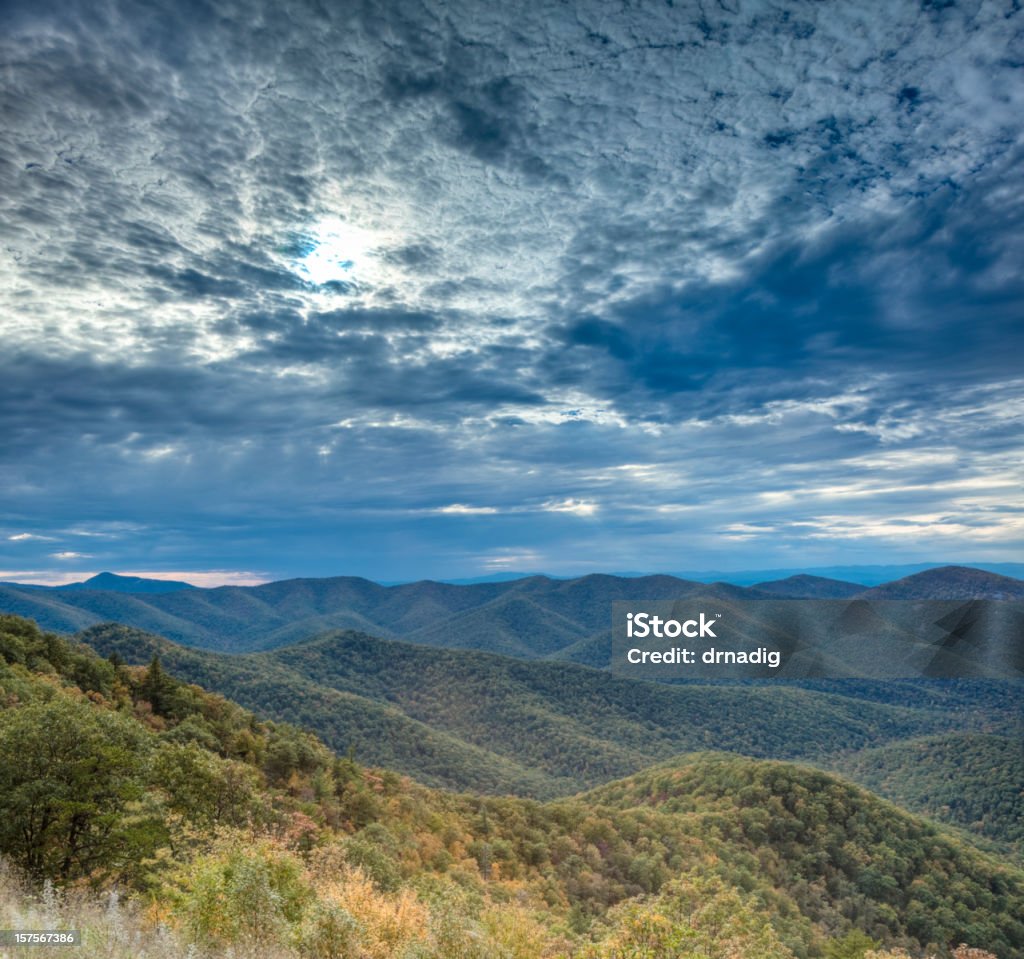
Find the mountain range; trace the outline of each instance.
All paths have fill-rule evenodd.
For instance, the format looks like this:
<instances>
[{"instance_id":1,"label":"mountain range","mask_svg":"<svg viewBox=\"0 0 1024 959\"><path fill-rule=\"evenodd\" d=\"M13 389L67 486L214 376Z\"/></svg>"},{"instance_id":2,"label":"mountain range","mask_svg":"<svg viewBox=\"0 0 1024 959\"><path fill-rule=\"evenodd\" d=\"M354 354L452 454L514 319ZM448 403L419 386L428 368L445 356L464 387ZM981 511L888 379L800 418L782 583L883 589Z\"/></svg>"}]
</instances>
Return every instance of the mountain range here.
<instances>
[{"instance_id":1,"label":"mountain range","mask_svg":"<svg viewBox=\"0 0 1024 959\"><path fill-rule=\"evenodd\" d=\"M174 674L230 697L263 715L315 730L332 749L405 773L431 786L549 798L592 787L692 750L714 749L763 758L796 759L839 770L906 805L998 842L1019 843L1020 806L1005 761L1007 745L1021 741L1024 691L1019 683L988 681L774 681L770 686L646 683L608 673L610 605L616 599L714 598L719 607L750 600L811 599L1020 599L1024 582L972 568L946 566L868 589L852 583L804 574L747 587L689 582L666 576L631 578L594 575L566 581L541 577L461 586L428 581L387 587L354 577L285 581L252 587L184 588L152 594L121 590L137 584L100 579L109 588L41 589L0 585L0 610L36 619L44 628L74 634L104 655L142 666L157 654ZM970 782L956 772L961 750L974 757ZM919 777L899 774L924 756L928 759Z\"/></svg>"},{"instance_id":2,"label":"mountain range","mask_svg":"<svg viewBox=\"0 0 1024 959\"><path fill-rule=\"evenodd\" d=\"M668 571L667 575L686 580L708 583L725 581L736 585L749 586L764 582L806 575L814 577L847 581L862 588L879 585L929 570L953 565L967 566L1013 578L1024 578L1024 563L946 563L888 564L734 570L704 570ZM506 581L544 574L540 571L524 572L504 571L483 576L443 580L449 583L462 585L486 582ZM613 571L612 575L628 578L636 578L651 575L651 571ZM557 579L576 578L570 575L552 576Z\"/></svg>"},{"instance_id":3,"label":"mountain range","mask_svg":"<svg viewBox=\"0 0 1024 959\"><path fill-rule=\"evenodd\" d=\"M273 649L340 628L423 645L482 650L525 659L555 659L602 667L610 660L610 607L614 600L713 599L727 602L763 599L1024 599L1024 581L969 567L931 568L900 580L867 589L854 583L802 574L745 588L727 583L706 584L663 575L632 578L595 574L568 580L555 580L542 576L506 581L459 585L428 581L386 587L359 577L284 580L255 586L191 587L181 583L166 591L106 573L74 588L45 589L0 583L0 611L30 617L44 628L68 634L110 620L155 633L185 645L231 653Z\"/></svg>"}]
</instances>

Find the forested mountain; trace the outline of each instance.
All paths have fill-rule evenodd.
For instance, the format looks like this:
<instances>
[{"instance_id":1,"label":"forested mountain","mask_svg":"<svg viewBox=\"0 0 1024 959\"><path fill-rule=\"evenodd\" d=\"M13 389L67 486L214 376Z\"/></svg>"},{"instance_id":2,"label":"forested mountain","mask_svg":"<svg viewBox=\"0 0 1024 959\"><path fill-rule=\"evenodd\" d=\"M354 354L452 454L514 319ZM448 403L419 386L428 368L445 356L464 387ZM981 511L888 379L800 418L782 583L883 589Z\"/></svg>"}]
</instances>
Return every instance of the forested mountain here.
<instances>
[{"instance_id":1,"label":"forested mountain","mask_svg":"<svg viewBox=\"0 0 1024 959\"><path fill-rule=\"evenodd\" d=\"M108 591L149 594L175 592L182 589L190 589L194 588L191 584L181 581L148 578L144 577L120 575L108 572L102 572L84 581L70 583L54 587L56 591L73 591L77 590Z\"/></svg>"},{"instance_id":2,"label":"forested mountain","mask_svg":"<svg viewBox=\"0 0 1024 959\"><path fill-rule=\"evenodd\" d=\"M1015 600L1024 599L1024 581L993 573L967 567L950 566L929 570L867 590L861 596L868 599L903 600L953 600L970 599Z\"/></svg>"},{"instance_id":3,"label":"forested mountain","mask_svg":"<svg viewBox=\"0 0 1024 959\"><path fill-rule=\"evenodd\" d=\"M0 611L29 616L46 628L69 633L110 620L162 635L182 644L204 649L240 652L282 647L334 629L354 629L385 638L397 638L424 645L483 650L526 659L559 659L604 668L610 659L610 614L614 600L711 599L728 604L747 600L872 598L879 599L1008 599L1024 597L1024 582L975 569L948 567L926 571L889 585L868 590L835 580L802 575L748 589L723 583L707 585L666 576L622 577L596 574L566 581L537 576L511 581L457 585L427 581L387 587L356 577L287 580L252 587L178 588L162 592L126 592L120 582L117 589L43 589L0 584Z\"/></svg>"},{"instance_id":4,"label":"forested mountain","mask_svg":"<svg viewBox=\"0 0 1024 959\"><path fill-rule=\"evenodd\" d=\"M1024 957L1024 872L835 777L803 767L716 753L684 756L580 796L549 802L440 792L336 756L308 733L260 719L230 701L175 679L175 666L153 657L145 667L100 658L87 646L42 633L25 620L0 619L0 854L27 879L101 890L115 883L131 898L127 907L50 894L35 902L0 868L0 926L28 916L85 931L88 954L166 954L174 944L214 957L234 950L266 958L415 955L424 959L498 959L668 957L836 959L880 948L949 957L960 942L1002 959Z\"/></svg>"},{"instance_id":5,"label":"forested mountain","mask_svg":"<svg viewBox=\"0 0 1024 959\"><path fill-rule=\"evenodd\" d=\"M1010 736L965 732L958 732L892 743L852 754L836 762L833 766L849 777L907 808L1008 844L1024 856L1024 739L1019 735Z\"/></svg>"},{"instance_id":6,"label":"forested mountain","mask_svg":"<svg viewBox=\"0 0 1024 959\"><path fill-rule=\"evenodd\" d=\"M611 604L615 599L662 599L697 593L716 595L716 588L659 575L634 579L597 575L562 582L539 576L520 580L459 586L429 581L387 587L356 577L280 581L259 586L180 590L165 594L145 595L86 590L61 593L5 586L0 588L0 610L33 616L45 627L70 632L99 622L118 621L200 648L242 651L282 646L334 628L358 629L384 637L399 637L426 644L488 649L531 658L549 654L575 641L608 628ZM750 594L740 588L721 586L728 594L738 597Z\"/></svg>"},{"instance_id":7,"label":"forested mountain","mask_svg":"<svg viewBox=\"0 0 1024 959\"><path fill-rule=\"evenodd\" d=\"M836 896L850 915L870 915L871 933L880 934L882 925L921 944L941 942L942 935L927 904L940 895L953 898L965 918L983 900L1000 910L1006 887L978 873L967 876L955 865L964 850L928 825L824 774L819 776L789 764L740 760L731 757L699 756L692 761L671 763L595 790L583 797L592 803L632 809L643 808L685 817L704 825L704 835L745 850L751 867L755 862L772 876L771 886L793 888L792 879L798 877L796 900L800 913L823 921L830 910L827 901ZM998 948L1014 952L1022 946L1009 940ZM923 856L931 860L923 869Z\"/></svg>"},{"instance_id":8,"label":"forested mountain","mask_svg":"<svg viewBox=\"0 0 1024 959\"><path fill-rule=\"evenodd\" d=\"M344 631L268 653L229 655L192 650L123 626L109 625L88 629L79 637L105 655L115 654L129 662L146 663L156 651L178 675L229 696L267 716L296 723L317 731L332 748L343 751L354 745L364 760L398 769L428 784L490 792L510 791L541 797L561 795L623 775L682 752L712 748L761 757L819 759L918 736L960 729L1009 728L1022 713L1024 690L1012 684L902 684L896 696L910 705L885 703L878 684L831 684L827 691L784 686L666 685L623 680L608 673L565 663L528 662L484 653L436 649Z\"/></svg>"},{"instance_id":9,"label":"forested mountain","mask_svg":"<svg viewBox=\"0 0 1024 959\"><path fill-rule=\"evenodd\" d=\"M760 592L783 598L810 599L842 599L851 598L865 592L865 587L860 584L811 575L801 574L778 580L759 583L752 588Z\"/></svg>"}]
</instances>

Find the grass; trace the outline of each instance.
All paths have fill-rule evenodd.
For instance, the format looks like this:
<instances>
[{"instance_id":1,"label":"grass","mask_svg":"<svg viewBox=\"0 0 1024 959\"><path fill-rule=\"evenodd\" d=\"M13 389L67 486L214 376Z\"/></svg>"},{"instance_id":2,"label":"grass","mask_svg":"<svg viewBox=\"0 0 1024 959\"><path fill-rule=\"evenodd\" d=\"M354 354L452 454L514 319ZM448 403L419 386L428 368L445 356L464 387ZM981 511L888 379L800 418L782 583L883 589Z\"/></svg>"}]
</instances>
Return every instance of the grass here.
<instances>
[{"instance_id":1,"label":"grass","mask_svg":"<svg viewBox=\"0 0 1024 959\"><path fill-rule=\"evenodd\" d=\"M29 887L7 864L0 860L0 930L78 930L81 938L79 946L0 947L0 959L293 959L299 953L262 944L253 947L237 944L221 950L202 949L184 941L180 935L163 923L152 920L136 902L123 900L117 891L98 894L87 890L59 891L47 882L39 893L32 893Z\"/></svg>"}]
</instances>

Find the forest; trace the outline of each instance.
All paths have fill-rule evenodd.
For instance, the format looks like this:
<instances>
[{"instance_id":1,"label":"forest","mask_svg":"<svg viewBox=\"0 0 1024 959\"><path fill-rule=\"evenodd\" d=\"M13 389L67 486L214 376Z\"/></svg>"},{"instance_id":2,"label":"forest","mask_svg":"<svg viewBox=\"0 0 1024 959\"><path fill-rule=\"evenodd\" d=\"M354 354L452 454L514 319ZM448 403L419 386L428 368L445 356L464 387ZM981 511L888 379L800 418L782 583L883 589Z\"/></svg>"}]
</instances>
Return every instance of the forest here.
<instances>
[{"instance_id":1,"label":"forest","mask_svg":"<svg viewBox=\"0 0 1024 959\"><path fill-rule=\"evenodd\" d=\"M339 753L354 749L361 760L401 771L428 785L494 794L510 792L541 799L570 795L687 752L716 749L759 758L796 759L833 769L905 806L996 841L1004 852L1020 854L1020 764L1007 755L1021 739L1024 691L1019 683L980 680L852 681L728 685L641 683L573 664L523 661L477 651L437 649L339 631L267 653L228 655L191 649L123 625L108 624L84 630L78 637L102 653L142 666L156 653L179 677L219 692L264 716L309 728ZM921 763L920 742L946 742L944 763L936 751ZM961 738L970 749L970 776L954 761ZM873 771L887 747L892 775L881 778ZM939 793L957 795L955 804L936 802ZM1008 749L991 748L1004 740Z\"/></svg>"},{"instance_id":2,"label":"forest","mask_svg":"<svg viewBox=\"0 0 1024 959\"><path fill-rule=\"evenodd\" d=\"M1024 874L1009 857L979 846L962 833L904 811L848 781L809 766L718 752L692 752L578 794L549 800L429 788L396 771L367 766L293 725L264 719L218 694L181 680L156 652L145 665L128 665L121 654L98 655L88 644L41 631L31 620L0 617L0 927L79 927L86 941L84 955L366 957L576 957L590 959L757 956L766 959L853 959L892 956L1018 959L1024 952Z\"/></svg>"}]
</instances>

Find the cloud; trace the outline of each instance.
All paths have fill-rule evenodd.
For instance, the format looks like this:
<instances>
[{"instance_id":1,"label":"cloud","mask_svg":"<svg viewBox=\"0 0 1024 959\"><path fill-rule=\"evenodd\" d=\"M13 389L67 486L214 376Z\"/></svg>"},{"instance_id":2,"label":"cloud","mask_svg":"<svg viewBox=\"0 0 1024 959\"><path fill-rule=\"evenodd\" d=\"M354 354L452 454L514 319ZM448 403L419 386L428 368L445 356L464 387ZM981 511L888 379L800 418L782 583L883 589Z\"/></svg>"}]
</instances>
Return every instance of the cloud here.
<instances>
[{"instance_id":1,"label":"cloud","mask_svg":"<svg viewBox=\"0 0 1024 959\"><path fill-rule=\"evenodd\" d=\"M0 569L0 582L48 586L58 586L81 581L85 576L93 574L82 574L74 571L36 570L8 569Z\"/></svg>"},{"instance_id":2,"label":"cloud","mask_svg":"<svg viewBox=\"0 0 1024 959\"><path fill-rule=\"evenodd\" d=\"M185 582L198 587L211 588L223 586L248 586L259 585L268 581L267 575L256 572L241 570L188 570L174 571L132 570L119 572L119 575L149 579Z\"/></svg>"},{"instance_id":3,"label":"cloud","mask_svg":"<svg viewBox=\"0 0 1024 959\"><path fill-rule=\"evenodd\" d=\"M540 507L544 512L559 513L567 513L578 516L593 516L599 510L599 504L589 501L578 500L570 498L562 501L547 501Z\"/></svg>"},{"instance_id":4,"label":"cloud","mask_svg":"<svg viewBox=\"0 0 1024 959\"><path fill-rule=\"evenodd\" d=\"M672 568L685 541L690 565L723 563L724 536L739 536L736 566L868 555L930 559L957 546L995 560L1019 552L1020 371L1024 202L1017 10L908 3L618 6L594 0L562 10L547 5L266 3L51 3L8 4L0 16L5 132L0 144L0 418L8 565L43 567L88 532L95 562L122 566L396 575L471 573L495 556L526 556L552 570L616 561L618 568ZM923 517L907 536L899 516Z\"/></svg>"}]
</instances>

